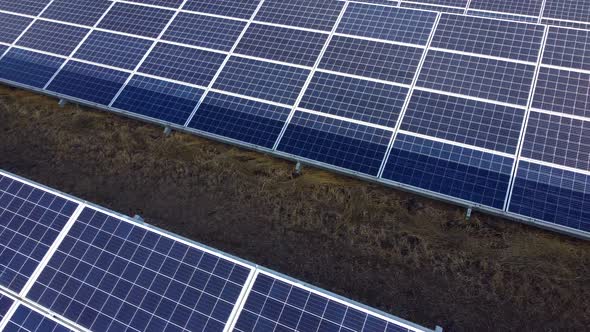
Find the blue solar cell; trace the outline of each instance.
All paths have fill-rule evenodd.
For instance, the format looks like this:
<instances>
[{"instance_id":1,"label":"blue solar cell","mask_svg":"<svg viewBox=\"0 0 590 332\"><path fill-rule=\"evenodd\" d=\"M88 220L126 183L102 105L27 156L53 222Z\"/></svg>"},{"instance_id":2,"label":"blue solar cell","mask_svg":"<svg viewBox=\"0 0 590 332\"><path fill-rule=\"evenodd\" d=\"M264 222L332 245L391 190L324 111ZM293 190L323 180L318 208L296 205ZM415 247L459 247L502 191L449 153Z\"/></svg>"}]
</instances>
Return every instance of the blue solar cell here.
<instances>
[{"instance_id":1,"label":"blue solar cell","mask_svg":"<svg viewBox=\"0 0 590 332\"><path fill-rule=\"evenodd\" d=\"M43 14L42 17L55 20L72 23L90 26L94 26L113 2L109 0L54 0L52 3Z\"/></svg>"},{"instance_id":2,"label":"blue solar cell","mask_svg":"<svg viewBox=\"0 0 590 332\"><path fill-rule=\"evenodd\" d=\"M58 93L91 102L104 105L108 105L123 85L129 75L130 74L111 69L74 61L69 61L50 84L47 89Z\"/></svg>"},{"instance_id":3,"label":"blue solar cell","mask_svg":"<svg viewBox=\"0 0 590 332\"><path fill-rule=\"evenodd\" d=\"M469 10L468 15L483 17L493 18L503 20L507 20L523 22L536 23L538 22L538 17L534 16L524 16L501 13L483 11L473 10Z\"/></svg>"},{"instance_id":4,"label":"blue solar cell","mask_svg":"<svg viewBox=\"0 0 590 332\"><path fill-rule=\"evenodd\" d=\"M373 41L338 36L334 36L323 56L319 67L323 69L357 75L394 82L406 84L411 84L423 53L423 49L414 47L389 44Z\"/></svg>"},{"instance_id":5,"label":"blue solar cell","mask_svg":"<svg viewBox=\"0 0 590 332\"><path fill-rule=\"evenodd\" d=\"M541 113L531 112L529 119L523 146L522 156L538 160L590 171L590 122Z\"/></svg>"},{"instance_id":6,"label":"blue solar cell","mask_svg":"<svg viewBox=\"0 0 590 332\"><path fill-rule=\"evenodd\" d=\"M129 222L118 219L86 207L68 233L27 295L32 300L92 331L205 331L222 331L225 326L249 275L251 268L168 237Z\"/></svg>"},{"instance_id":7,"label":"blue solar cell","mask_svg":"<svg viewBox=\"0 0 590 332\"><path fill-rule=\"evenodd\" d=\"M304 28L328 31L332 30L345 2L332 0L319 1L311 0L294 0L287 2L283 0L265 0L255 19L259 21Z\"/></svg>"},{"instance_id":8,"label":"blue solar cell","mask_svg":"<svg viewBox=\"0 0 590 332\"><path fill-rule=\"evenodd\" d=\"M272 148L280 133L289 114L291 109L263 103L232 96L211 92L207 96L196 112L188 127L252 144L268 148Z\"/></svg>"},{"instance_id":9,"label":"blue solar cell","mask_svg":"<svg viewBox=\"0 0 590 332\"><path fill-rule=\"evenodd\" d=\"M17 1L11 0L0 0L0 10L4 10L7 11L35 16L42 12L45 7L49 4L50 0L21 0Z\"/></svg>"},{"instance_id":10,"label":"blue solar cell","mask_svg":"<svg viewBox=\"0 0 590 332\"><path fill-rule=\"evenodd\" d=\"M411 1L420 3L438 5L449 6L460 7L464 8L467 6L468 0L411 0Z\"/></svg>"},{"instance_id":11,"label":"blue solar cell","mask_svg":"<svg viewBox=\"0 0 590 332\"><path fill-rule=\"evenodd\" d=\"M590 30L590 24L588 23L582 23L570 21L565 21L557 19L542 19L541 23L547 25L551 25L563 27L567 27L585 30Z\"/></svg>"},{"instance_id":12,"label":"blue solar cell","mask_svg":"<svg viewBox=\"0 0 590 332\"><path fill-rule=\"evenodd\" d=\"M10 14L0 13L0 22L2 22L2 26L3 28L0 32L0 42L10 43L14 42L23 31L28 27L32 20L31 18L24 17Z\"/></svg>"},{"instance_id":13,"label":"blue solar cell","mask_svg":"<svg viewBox=\"0 0 590 332\"><path fill-rule=\"evenodd\" d=\"M398 134L383 173L383 178L446 195L492 207L502 209L510 180L513 163L513 159L456 146L402 134Z\"/></svg>"},{"instance_id":14,"label":"blue solar cell","mask_svg":"<svg viewBox=\"0 0 590 332\"><path fill-rule=\"evenodd\" d=\"M536 66L504 61L438 51L429 51L421 72L417 86L475 97L525 106L528 102L528 98Z\"/></svg>"},{"instance_id":15,"label":"blue solar cell","mask_svg":"<svg viewBox=\"0 0 590 332\"><path fill-rule=\"evenodd\" d=\"M328 37L327 34L312 32L280 27L258 24L252 24L241 39L234 53L236 53L258 57L272 60L304 65L312 67L315 63Z\"/></svg>"},{"instance_id":16,"label":"blue solar cell","mask_svg":"<svg viewBox=\"0 0 590 332\"><path fill-rule=\"evenodd\" d=\"M386 7L355 3L350 3L338 27L337 32L347 34L422 45L426 45L433 26L437 16L435 12L418 11L393 7Z\"/></svg>"},{"instance_id":17,"label":"blue solar cell","mask_svg":"<svg viewBox=\"0 0 590 332\"><path fill-rule=\"evenodd\" d=\"M123 32L143 36L155 38L161 33L172 17L175 11L125 3L117 3L102 20L98 26L100 28Z\"/></svg>"},{"instance_id":18,"label":"blue solar cell","mask_svg":"<svg viewBox=\"0 0 590 332\"><path fill-rule=\"evenodd\" d=\"M525 113L525 110L510 107L428 92L415 90L412 96L400 129L421 134L507 153L515 154Z\"/></svg>"},{"instance_id":19,"label":"blue solar cell","mask_svg":"<svg viewBox=\"0 0 590 332\"><path fill-rule=\"evenodd\" d=\"M516 176L510 204L509 211L526 216L588 232L590 228L590 211L587 207L587 203L590 199L590 176L582 174L527 162L521 160Z\"/></svg>"},{"instance_id":20,"label":"blue solar cell","mask_svg":"<svg viewBox=\"0 0 590 332\"><path fill-rule=\"evenodd\" d=\"M209 0L188 0L183 8L183 9L193 11L238 18L245 19L250 19L259 4L260 0L219 0L212 2Z\"/></svg>"},{"instance_id":21,"label":"blue solar cell","mask_svg":"<svg viewBox=\"0 0 590 332\"><path fill-rule=\"evenodd\" d=\"M36 49L61 55L69 56L88 33L88 29L47 21L36 21L16 44L20 46Z\"/></svg>"},{"instance_id":22,"label":"blue solar cell","mask_svg":"<svg viewBox=\"0 0 590 332\"><path fill-rule=\"evenodd\" d=\"M154 5L163 7L174 8L179 8L183 1L184 0L129 0L127 1L138 3L150 5Z\"/></svg>"},{"instance_id":23,"label":"blue solar cell","mask_svg":"<svg viewBox=\"0 0 590 332\"><path fill-rule=\"evenodd\" d=\"M255 60L236 57L234 56L228 61L215 83L213 87L217 89L285 104L290 105L294 104L303 86L309 75L309 70Z\"/></svg>"},{"instance_id":24,"label":"blue solar cell","mask_svg":"<svg viewBox=\"0 0 590 332\"><path fill-rule=\"evenodd\" d=\"M45 85L57 71L65 60L64 59L17 48L12 48L0 61L0 78L38 88L44 87Z\"/></svg>"},{"instance_id":25,"label":"blue solar cell","mask_svg":"<svg viewBox=\"0 0 590 332\"><path fill-rule=\"evenodd\" d=\"M586 1L578 0L547 0L544 8L543 17L578 21L585 22L590 22L590 2Z\"/></svg>"},{"instance_id":26,"label":"blue solar cell","mask_svg":"<svg viewBox=\"0 0 590 332\"><path fill-rule=\"evenodd\" d=\"M590 70L590 46L590 31L555 27L550 27L543 56L543 63L545 64L578 69Z\"/></svg>"},{"instance_id":27,"label":"blue solar cell","mask_svg":"<svg viewBox=\"0 0 590 332\"><path fill-rule=\"evenodd\" d=\"M124 89L113 105L113 107L152 118L181 125L185 123L196 106L204 91L204 90L194 88L160 80L141 76L134 76Z\"/></svg>"},{"instance_id":28,"label":"blue solar cell","mask_svg":"<svg viewBox=\"0 0 590 332\"><path fill-rule=\"evenodd\" d=\"M537 62L539 52L544 33L544 26L522 23L497 20L470 16L448 15L442 15L436 30L431 46L434 47L506 58L533 62Z\"/></svg>"},{"instance_id":29,"label":"blue solar cell","mask_svg":"<svg viewBox=\"0 0 590 332\"><path fill-rule=\"evenodd\" d=\"M63 228L77 207L77 204L10 178L0 175L0 265L2 269L0 276L0 284L15 292L20 292Z\"/></svg>"},{"instance_id":30,"label":"blue solar cell","mask_svg":"<svg viewBox=\"0 0 590 332\"><path fill-rule=\"evenodd\" d=\"M450 13L457 14L463 14L464 12L464 8L458 7L444 7L435 5L415 3L413 2L403 2L402 0L400 7L404 8L408 8L424 10L436 12Z\"/></svg>"},{"instance_id":31,"label":"blue solar cell","mask_svg":"<svg viewBox=\"0 0 590 332\"><path fill-rule=\"evenodd\" d=\"M590 118L590 85L587 83L590 82L590 74L549 68L541 67L533 101L533 107L540 109Z\"/></svg>"},{"instance_id":32,"label":"blue solar cell","mask_svg":"<svg viewBox=\"0 0 590 332\"><path fill-rule=\"evenodd\" d=\"M496 0L492 1L486 0L472 0L470 4L470 9L475 9L509 13L523 15L536 16L537 18L540 14L543 0L521 0L517 1L509 0Z\"/></svg>"},{"instance_id":33,"label":"blue solar cell","mask_svg":"<svg viewBox=\"0 0 590 332\"><path fill-rule=\"evenodd\" d=\"M28 307L20 304L4 328L4 331L9 332L73 332L73 331L50 318Z\"/></svg>"},{"instance_id":34,"label":"blue solar cell","mask_svg":"<svg viewBox=\"0 0 590 332\"><path fill-rule=\"evenodd\" d=\"M264 273L259 273L235 325L235 331L245 332L256 331L326 331L403 332L409 332L408 328L382 316L363 310L358 307L336 299L332 296L315 291L306 287L279 279Z\"/></svg>"},{"instance_id":35,"label":"blue solar cell","mask_svg":"<svg viewBox=\"0 0 590 332\"><path fill-rule=\"evenodd\" d=\"M134 69L154 42L150 40L143 39L106 32L100 31L93 31L76 52L73 57L80 59L130 70Z\"/></svg>"},{"instance_id":36,"label":"blue solar cell","mask_svg":"<svg viewBox=\"0 0 590 332\"><path fill-rule=\"evenodd\" d=\"M246 25L245 22L222 18L188 13L179 13L172 23L166 31L162 39L185 44L215 49L226 51L230 51L233 46Z\"/></svg>"},{"instance_id":37,"label":"blue solar cell","mask_svg":"<svg viewBox=\"0 0 590 332\"><path fill-rule=\"evenodd\" d=\"M208 86L226 57L227 55L213 52L170 44L162 43L158 43L140 67L139 71L143 73L149 74L189 83L204 86Z\"/></svg>"},{"instance_id":38,"label":"blue solar cell","mask_svg":"<svg viewBox=\"0 0 590 332\"><path fill-rule=\"evenodd\" d=\"M14 302L11 298L7 296L0 293L0 320L1 322L8 311L11 307Z\"/></svg>"},{"instance_id":39,"label":"blue solar cell","mask_svg":"<svg viewBox=\"0 0 590 332\"><path fill-rule=\"evenodd\" d=\"M371 175L377 175L387 149L392 133L386 130L298 111L294 115L285 132L278 147L280 151L355 171Z\"/></svg>"},{"instance_id":40,"label":"blue solar cell","mask_svg":"<svg viewBox=\"0 0 590 332\"><path fill-rule=\"evenodd\" d=\"M408 92L408 88L331 74L317 71L312 79L301 102L299 107L320 112L391 127L395 126Z\"/></svg>"}]
</instances>

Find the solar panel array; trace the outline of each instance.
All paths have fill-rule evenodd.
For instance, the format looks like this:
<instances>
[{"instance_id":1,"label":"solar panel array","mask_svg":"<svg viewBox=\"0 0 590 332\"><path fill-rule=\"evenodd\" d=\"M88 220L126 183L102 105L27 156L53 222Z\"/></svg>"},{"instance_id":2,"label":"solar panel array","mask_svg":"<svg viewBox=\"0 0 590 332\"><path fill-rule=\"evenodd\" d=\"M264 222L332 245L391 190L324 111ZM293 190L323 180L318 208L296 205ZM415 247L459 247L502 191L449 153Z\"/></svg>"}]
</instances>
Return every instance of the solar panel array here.
<instances>
[{"instance_id":1,"label":"solar panel array","mask_svg":"<svg viewBox=\"0 0 590 332\"><path fill-rule=\"evenodd\" d=\"M18 178L0 170L0 237L2 278L0 278L0 331L179 331L266 331L271 330L294 331L430 331L424 328L353 302L166 232ZM36 245L44 249L40 258L31 254ZM60 229L54 234L55 220L63 217ZM42 229L44 236L35 238L36 231ZM17 246L12 239L17 237L21 245ZM31 264L27 271L20 266Z\"/></svg>"},{"instance_id":2,"label":"solar panel array","mask_svg":"<svg viewBox=\"0 0 590 332\"><path fill-rule=\"evenodd\" d=\"M581 0L471 1L426 0L410 1L267 0L215 1L185 0L116 1L30 0L15 6L13 1L0 1L3 29L0 33L0 77L1 81L180 129L395 186L584 237L590 237L590 131L589 127L590 29L590 6Z\"/></svg>"}]
</instances>

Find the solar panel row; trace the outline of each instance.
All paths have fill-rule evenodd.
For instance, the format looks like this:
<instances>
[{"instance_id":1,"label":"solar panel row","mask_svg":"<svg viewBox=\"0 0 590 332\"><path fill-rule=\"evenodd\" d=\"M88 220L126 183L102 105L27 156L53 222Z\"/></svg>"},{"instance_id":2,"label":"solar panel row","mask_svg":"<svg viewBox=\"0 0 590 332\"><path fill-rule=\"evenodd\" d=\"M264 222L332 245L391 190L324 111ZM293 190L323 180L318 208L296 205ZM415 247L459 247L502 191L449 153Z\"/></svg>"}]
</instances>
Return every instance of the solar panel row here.
<instances>
[{"instance_id":1,"label":"solar panel row","mask_svg":"<svg viewBox=\"0 0 590 332\"><path fill-rule=\"evenodd\" d=\"M113 213L78 201L0 171L0 189L23 198L20 205L35 204L53 198L49 208L63 210L66 205L81 206L78 213L72 215L60 238L51 240L56 243L40 267L40 273L25 276L28 287L21 292L2 280L0 298L0 330L9 331L68 331L72 328L96 331L259 331L266 331L272 326L273 330L366 331L427 331L421 327L381 313L256 266ZM33 214L28 221L19 220L20 228L35 229L44 225L46 221L44 215ZM4 260L6 250L14 250L16 255L26 256L30 250L25 246L13 248L12 242L1 241L0 246ZM2 194L0 209L12 210L15 198L8 200ZM3 213L0 217L0 226L14 225L17 221ZM32 304L45 311L40 313ZM43 240L37 240L38 245L44 244ZM56 201L56 197L68 202Z\"/></svg>"},{"instance_id":2,"label":"solar panel row","mask_svg":"<svg viewBox=\"0 0 590 332\"><path fill-rule=\"evenodd\" d=\"M583 176L578 181L587 184L589 139L586 128L588 96L588 31L527 23L354 2L300 0L288 3L267 0L235 2L220 1L214 6L197 5L199 1L172 2L149 1L149 5L126 1L112 2L99 17L82 26L40 18L11 25L0 35L8 49L0 61L0 78L6 82L42 89L52 94L110 109L327 167L374 178L389 184L408 186L465 204L528 218L537 218L512 201L514 192L537 191L530 182L515 181L523 174L520 159ZM590 221L575 213L561 214L552 211L543 221L556 225L578 225L574 231L590 231ZM586 201L565 196L557 204L564 210L580 211ZM492 4L516 13L523 8L536 8L536 1L524 6L500 2ZM470 5L491 14L492 5L472 0ZM571 195L587 197L585 186L576 185ZM452 2L424 1L425 5L449 6ZM535 207L544 211L551 206L548 201ZM542 121L539 114L551 117Z\"/></svg>"}]
</instances>

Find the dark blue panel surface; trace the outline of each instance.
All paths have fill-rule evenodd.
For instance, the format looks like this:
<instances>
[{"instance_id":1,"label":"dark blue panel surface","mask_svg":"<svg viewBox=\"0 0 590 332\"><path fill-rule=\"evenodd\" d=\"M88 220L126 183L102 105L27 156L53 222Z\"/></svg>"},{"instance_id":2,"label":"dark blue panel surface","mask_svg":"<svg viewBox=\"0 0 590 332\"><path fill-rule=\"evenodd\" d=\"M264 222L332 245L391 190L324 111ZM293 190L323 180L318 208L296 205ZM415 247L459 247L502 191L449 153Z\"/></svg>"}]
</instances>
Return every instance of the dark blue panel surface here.
<instances>
[{"instance_id":1,"label":"dark blue panel surface","mask_svg":"<svg viewBox=\"0 0 590 332\"><path fill-rule=\"evenodd\" d=\"M235 50L235 53L247 55L278 61L293 63L312 67L315 63L328 37L328 34L317 33L287 28L277 27L259 24L251 24Z\"/></svg>"},{"instance_id":2,"label":"dark blue panel surface","mask_svg":"<svg viewBox=\"0 0 590 332\"><path fill-rule=\"evenodd\" d=\"M258 21L268 22L278 24L327 31L331 31L333 28L344 4L342 1L330 0L319 1L315 0L293 0L286 2L283 0L265 0L261 8L255 18Z\"/></svg>"},{"instance_id":3,"label":"dark blue panel surface","mask_svg":"<svg viewBox=\"0 0 590 332\"><path fill-rule=\"evenodd\" d=\"M245 22L221 18L189 13L179 13L172 23L166 31L162 39L196 46L204 47L226 51L230 51L246 24Z\"/></svg>"},{"instance_id":4,"label":"dark blue panel surface","mask_svg":"<svg viewBox=\"0 0 590 332\"><path fill-rule=\"evenodd\" d=\"M476 9L500 12L503 12L522 15L539 16L541 11L543 0L521 0L517 1L509 0L472 0L470 4L470 9Z\"/></svg>"},{"instance_id":5,"label":"dark blue panel surface","mask_svg":"<svg viewBox=\"0 0 590 332\"><path fill-rule=\"evenodd\" d=\"M415 90L412 96L400 129L421 134L507 153L515 154L524 117L525 110L510 107L428 92Z\"/></svg>"},{"instance_id":6,"label":"dark blue panel surface","mask_svg":"<svg viewBox=\"0 0 590 332\"><path fill-rule=\"evenodd\" d=\"M373 332L409 332L408 328L397 324L390 320L386 320L367 311L361 311L358 307L354 307L343 301L338 301L324 294L304 288L298 285L275 278L270 275L259 273L236 323L235 330L240 332L263 331L335 331L350 332L354 331Z\"/></svg>"},{"instance_id":7,"label":"dark blue panel surface","mask_svg":"<svg viewBox=\"0 0 590 332\"><path fill-rule=\"evenodd\" d=\"M544 8L543 17L561 19L578 21L585 22L590 22L590 2L582 0L547 0Z\"/></svg>"},{"instance_id":8,"label":"dark blue panel surface","mask_svg":"<svg viewBox=\"0 0 590 332\"><path fill-rule=\"evenodd\" d=\"M424 10L436 12L448 13L459 14L463 14L464 12L464 8L456 7L444 7L435 5L415 3L413 2L403 2L402 0L400 7L404 8L408 8Z\"/></svg>"},{"instance_id":9,"label":"dark blue panel surface","mask_svg":"<svg viewBox=\"0 0 590 332\"><path fill-rule=\"evenodd\" d=\"M260 0L217 0L213 2L209 0L188 0L183 8L183 9L187 10L200 12L219 15L244 19L250 19L259 4Z\"/></svg>"},{"instance_id":10,"label":"dark blue panel surface","mask_svg":"<svg viewBox=\"0 0 590 332\"><path fill-rule=\"evenodd\" d=\"M123 3L117 3L102 20L98 27L101 28L154 38L158 37L172 17L175 11L138 5Z\"/></svg>"},{"instance_id":11,"label":"dark blue panel surface","mask_svg":"<svg viewBox=\"0 0 590 332\"><path fill-rule=\"evenodd\" d=\"M414 47L389 44L367 40L337 36L334 36L321 61L319 68L335 71L384 80L406 84L411 84L423 53L423 49Z\"/></svg>"},{"instance_id":12,"label":"dark blue panel surface","mask_svg":"<svg viewBox=\"0 0 590 332\"><path fill-rule=\"evenodd\" d=\"M350 3L338 27L337 32L347 34L422 45L426 45L437 15L435 12L419 11L393 7L386 7L356 3Z\"/></svg>"},{"instance_id":13,"label":"dark blue panel surface","mask_svg":"<svg viewBox=\"0 0 590 332\"><path fill-rule=\"evenodd\" d=\"M500 209L503 207L509 184L513 163L513 159L456 146L428 140L402 134L398 134L383 173L383 178L473 202Z\"/></svg>"},{"instance_id":14,"label":"dark blue panel surface","mask_svg":"<svg viewBox=\"0 0 590 332\"><path fill-rule=\"evenodd\" d=\"M2 22L2 28L0 31L0 42L11 43L15 41L18 37L28 26L31 23L32 19L30 18L2 13L0 13L0 22Z\"/></svg>"},{"instance_id":15,"label":"dark blue panel surface","mask_svg":"<svg viewBox=\"0 0 590 332\"><path fill-rule=\"evenodd\" d=\"M590 197L590 176L578 173L521 161L515 179L509 211L526 216L588 232L590 232L590 211L587 207Z\"/></svg>"},{"instance_id":16,"label":"dark blue panel surface","mask_svg":"<svg viewBox=\"0 0 590 332\"><path fill-rule=\"evenodd\" d=\"M0 10L10 11L12 12L30 15L36 16L49 4L50 0L17 0L19 1L11 0L0 0Z\"/></svg>"},{"instance_id":17,"label":"dark blue panel surface","mask_svg":"<svg viewBox=\"0 0 590 332\"><path fill-rule=\"evenodd\" d=\"M411 0L411 1L420 3L437 5L452 6L465 8L468 2L467 0Z\"/></svg>"},{"instance_id":18,"label":"dark blue panel surface","mask_svg":"<svg viewBox=\"0 0 590 332\"><path fill-rule=\"evenodd\" d=\"M203 94L204 90L194 88L151 78L140 76L136 76L131 79L113 105L113 107L128 111L137 114L177 124L182 125L186 122Z\"/></svg>"},{"instance_id":19,"label":"dark blue panel surface","mask_svg":"<svg viewBox=\"0 0 590 332\"><path fill-rule=\"evenodd\" d=\"M590 117L590 74L576 72L542 67L540 71L533 101L533 107L535 108L579 116Z\"/></svg>"},{"instance_id":20,"label":"dark blue panel surface","mask_svg":"<svg viewBox=\"0 0 590 332\"><path fill-rule=\"evenodd\" d=\"M429 51L423 66L417 85L423 87L475 97L525 106L527 102L534 74L535 66L517 63L437 51Z\"/></svg>"},{"instance_id":21,"label":"dark blue panel surface","mask_svg":"<svg viewBox=\"0 0 590 332\"><path fill-rule=\"evenodd\" d=\"M204 86L208 86L214 76L225 59L227 55L218 53L163 43L158 43L140 67L139 72L158 76L189 83Z\"/></svg>"},{"instance_id":22,"label":"dark blue panel surface","mask_svg":"<svg viewBox=\"0 0 590 332\"><path fill-rule=\"evenodd\" d=\"M590 31L555 27L550 27L543 56L543 64L579 69L590 70Z\"/></svg>"},{"instance_id":23,"label":"dark blue panel surface","mask_svg":"<svg viewBox=\"0 0 590 332\"><path fill-rule=\"evenodd\" d=\"M544 26L540 25L505 21L470 16L446 15L441 17L431 45L433 47L507 58L511 59L536 62L539 54L544 33Z\"/></svg>"},{"instance_id":24,"label":"dark blue panel surface","mask_svg":"<svg viewBox=\"0 0 590 332\"><path fill-rule=\"evenodd\" d=\"M214 88L226 91L276 102L288 105L294 104L303 86L309 75L309 70L255 60L236 57L232 57L225 66L215 83Z\"/></svg>"},{"instance_id":25,"label":"dark blue panel surface","mask_svg":"<svg viewBox=\"0 0 590 332\"><path fill-rule=\"evenodd\" d=\"M108 0L54 0L52 3L43 14L42 17L55 20L89 26L94 26L113 2Z\"/></svg>"},{"instance_id":26,"label":"dark blue panel surface","mask_svg":"<svg viewBox=\"0 0 590 332\"><path fill-rule=\"evenodd\" d=\"M149 40L100 31L93 31L73 56L76 58L130 70L134 70L137 65L151 46L153 42Z\"/></svg>"},{"instance_id":27,"label":"dark blue panel surface","mask_svg":"<svg viewBox=\"0 0 590 332\"><path fill-rule=\"evenodd\" d=\"M39 264L77 207L77 204L10 178L0 175L0 265L2 269L0 276L0 284L15 292L20 292Z\"/></svg>"},{"instance_id":28,"label":"dark blue panel surface","mask_svg":"<svg viewBox=\"0 0 590 332\"><path fill-rule=\"evenodd\" d=\"M103 105L108 105L123 85L129 75L128 73L74 61L70 61L59 73L51 83L47 89L58 93Z\"/></svg>"},{"instance_id":29,"label":"dark blue panel surface","mask_svg":"<svg viewBox=\"0 0 590 332\"><path fill-rule=\"evenodd\" d=\"M152 5L171 8L179 8L183 1L184 0L129 0L127 1L134 2L144 4Z\"/></svg>"},{"instance_id":30,"label":"dark blue panel surface","mask_svg":"<svg viewBox=\"0 0 590 332\"><path fill-rule=\"evenodd\" d=\"M293 117L279 145L277 150L299 156L358 172L376 176L385 155L392 133L385 130L298 111Z\"/></svg>"},{"instance_id":31,"label":"dark blue panel surface","mask_svg":"<svg viewBox=\"0 0 590 332\"><path fill-rule=\"evenodd\" d=\"M503 20L508 20L521 22L538 23L538 17L534 16L523 16L504 13L491 12L474 10L469 10L467 14L473 16L492 18Z\"/></svg>"},{"instance_id":32,"label":"dark blue panel surface","mask_svg":"<svg viewBox=\"0 0 590 332\"><path fill-rule=\"evenodd\" d=\"M93 331L186 331L222 331L236 303L250 272L249 268L218 256L131 223L114 218L86 207L26 296L31 299L57 313Z\"/></svg>"},{"instance_id":33,"label":"dark blue panel surface","mask_svg":"<svg viewBox=\"0 0 590 332\"><path fill-rule=\"evenodd\" d=\"M64 59L37 53L30 51L13 48L0 60L0 78L42 89L45 85L57 71L65 60Z\"/></svg>"},{"instance_id":34,"label":"dark blue panel surface","mask_svg":"<svg viewBox=\"0 0 590 332\"><path fill-rule=\"evenodd\" d=\"M203 102L200 106L192 120L188 126L195 129L238 140L244 142L268 148L272 148L282 129L291 109L226 95L210 92Z\"/></svg>"},{"instance_id":35,"label":"dark blue panel surface","mask_svg":"<svg viewBox=\"0 0 590 332\"><path fill-rule=\"evenodd\" d=\"M66 56L70 55L86 35L90 29L83 28L57 23L46 21L36 21L17 43L17 45L40 50Z\"/></svg>"},{"instance_id":36,"label":"dark blue panel surface","mask_svg":"<svg viewBox=\"0 0 590 332\"><path fill-rule=\"evenodd\" d=\"M73 332L73 331L42 314L28 307L20 304L5 327L3 331L8 332Z\"/></svg>"},{"instance_id":37,"label":"dark blue panel surface","mask_svg":"<svg viewBox=\"0 0 590 332\"><path fill-rule=\"evenodd\" d=\"M385 126L394 128L407 95L408 88L331 74L317 71L314 76L299 106L303 108Z\"/></svg>"},{"instance_id":38,"label":"dark blue panel surface","mask_svg":"<svg viewBox=\"0 0 590 332\"><path fill-rule=\"evenodd\" d=\"M14 301L10 298L7 296L0 293L0 321L2 321L2 320L12 305Z\"/></svg>"},{"instance_id":39,"label":"dark blue panel surface","mask_svg":"<svg viewBox=\"0 0 590 332\"><path fill-rule=\"evenodd\" d=\"M522 156L538 160L585 170L590 172L590 121L585 121L540 113L535 112L531 112L529 119L523 146Z\"/></svg>"},{"instance_id":40,"label":"dark blue panel surface","mask_svg":"<svg viewBox=\"0 0 590 332\"><path fill-rule=\"evenodd\" d=\"M582 23L571 21L566 21L554 19L542 19L542 24L558 26L563 27L567 27L586 30L590 30L590 23Z\"/></svg>"}]
</instances>

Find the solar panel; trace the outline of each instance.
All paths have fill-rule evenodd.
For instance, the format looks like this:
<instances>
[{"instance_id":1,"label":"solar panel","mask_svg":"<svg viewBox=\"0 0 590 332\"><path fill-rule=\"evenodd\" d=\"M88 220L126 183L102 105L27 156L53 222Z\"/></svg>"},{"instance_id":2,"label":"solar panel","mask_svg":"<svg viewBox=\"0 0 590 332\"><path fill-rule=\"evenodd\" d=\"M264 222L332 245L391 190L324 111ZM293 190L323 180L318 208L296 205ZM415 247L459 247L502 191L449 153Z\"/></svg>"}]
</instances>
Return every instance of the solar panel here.
<instances>
[{"instance_id":1,"label":"solar panel","mask_svg":"<svg viewBox=\"0 0 590 332\"><path fill-rule=\"evenodd\" d=\"M570 20L585 22L590 22L590 3L585 1L575 0L546 0L543 16L544 17L559 19Z\"/></svg>"},{"instance_id":2,"label":"solar panel","mask_svg":"<svg viewBox=\"0 0 590 332\"><path fill-rule=\"evenodd\" d=\"M94 26L111 5L114 1L106 0L53 0L50 5L43 13L42 17L54 20L89 26Z\"/></svg>"},{"instance_id":3,"label":"solar panel","mask_svg":"<svg viewBox=\"0 0 590 332\"><path fill-rule=\"evenodd\" d=\"M27 17L20 16L3 13L0 13L0 22L4 22L2 24L3 28L0 32L0 42L7 43L11 43L15 41L20 35L29 25L32 21L32 19Z\"/></svg>"},{"instance_id":4,"label":"solar panel","mask_svg":"<svg viewBox=\"0 0 590 332\"><path fill-rule=\"evenodd\" d=\"M327 31L331 31L339 15L344 4L338 1L295 0L287 2L280 0L265 0L255 18L258 21L303 28Z\"/></svg>"},{"instance_id":5,"label":"solar panel","mask_svg":"<svg viewBox=\"0 0 590 332\"><path fill-rule=\"evenodd\" d=\"M66 56L70 54L88 33L88 29L47 21L36 21L18 41L16 45L43 51Z\"/></svg>"},{"instance_id":6,"label":"solar panel","mask_svg":"<svg viewBox=\"0 0 590 332\"><path fill-rule=\"evenodd\" d=\"M50 2L50 0L23 0L17 2L13 0L0 0L0 10L3 10L18 13L35 16L42 12L45 8Z\"/></svg>"},{"instance_id":7,"label":"solar panel","mask_svg":"<svg viewBox=\"0 0 590 332\"><path fill-rule=\"evenodd\" d=\"M22 84L37 88L43 88L45 85L53 76L62 65L65 59L16 48L11 48L0 60L0 77L5 80Z\"/></svg>"},{"instance_id":8,"label":"solar panel","mask_svg":"<svg viewBox=\"0 0 590 332\"><path fill-rule=\"evenodd\" d=\"M503 12L515 14L535 16L539 16L543 4L543 0L522 0L518 1L504 0L496 0L492 1L486 0L471 0L469 8L474 9L492 11L499 12Z\"/></svg>"},{"instance_id":9,"label":"solar panel","mask_svg":"<svg viewBox=\"0 0 590 332\"><path fill-rule=\"evenodd\" d=\"M156 38L162 31L173 16L175 11L145 6L141 6L125 3L116 3L114 6L98 25L99 28L127 33L147 37Z\"/></svg>"},{"instance_id":10,"label":"solar panel","mask_svg":"<svg viewBox=\"0 0 590 332\"><path fill-rule=\"evenodd\" d=\"M74 54L75 58L88 61L129 70L134 70L153 43L151 40L142 39L123 35L100 31L93 31Z\"/></svg>"},{"instance_id":11,"label":"solar panel","mask_svg":"<svg viewBox=\"0 0 590 332\"><path fill-rule=\"evenodd\" d=\"M212 14L245 19L249 19L255 11L260 1L258 0L218 0L212 3L210 0L188 0L182 9L193 11Z\"/></svg>"},{"instance_id":12,"label":"solar panel","mask_svg":"<svg viewBox=\"0 0 590 332\"><path fill-rule=\"evenodd\" d=\"M545 64L576 69L590 70L590 38L590 31L553 27L550 26L543 57L543 64Z\"/></svg>"},{"instance_id":13,"label":"solar panel","mask_svg":"<svg viewBox=\"0 0 590 332\"><path fill-rule=\"evenodd\" d=\"M537 82L533 103L534 108L566 114L590 118L590 86L588 83L590 80L590 74L572 71L549 68L541 68Z\"/></svg>"},{"instance_id":14,"label":"solar panel","mask_svg":"<svg viewBox=\"0 0 590 332\"><path fill-rule=\"evenodd\" d=\"M12 298L0 293L0 322L2 322L2 321L15 301Z\"/></svg>"}]
</instances>

